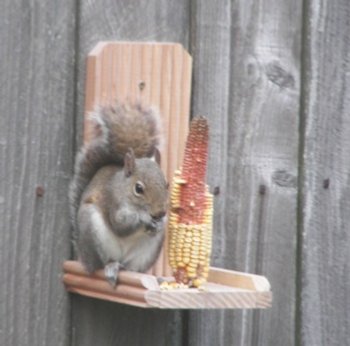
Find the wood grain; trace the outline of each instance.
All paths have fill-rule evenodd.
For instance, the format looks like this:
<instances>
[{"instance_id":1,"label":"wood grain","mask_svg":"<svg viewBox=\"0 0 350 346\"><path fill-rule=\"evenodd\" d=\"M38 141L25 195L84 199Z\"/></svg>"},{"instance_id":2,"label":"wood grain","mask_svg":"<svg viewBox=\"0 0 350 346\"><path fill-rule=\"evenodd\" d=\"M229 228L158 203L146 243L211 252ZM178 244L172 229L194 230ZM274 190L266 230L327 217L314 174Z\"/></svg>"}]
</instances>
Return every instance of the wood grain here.
<instances>
[{"instance_id":1,"label":"wood grain","mask_svg":"<svg viewBox=\"0 0 350 346\"><path fill-rule=\"evenodd\" d=\"M232 21L231 16L232 8L232 2L224 1L217 3L209 1L192 1L191 12L191 46L190 51L194 61L193 86L192 111L194 116L201 115L208 117L210 131L208 169L208 183L212 192L215 187L220 194L214 197L214 210L213 243L211 264L219 267L228 268L225 260L226 252L226 239L229 232L234 236L233 229L227 230L225 223L226 213L225 196L227 192L227 175L226 168L228 156L228 129L230 94L230 63L231 29ZM238 332L232 337L232 329L237 324L236 320L243 312L206 311L202 312L195 311L189 313L188 331L189 345L219 345L240 344L240 336ZM224 320L231 320L231 325L226 331L227 337L224 332ZM234 216L230 210L231 217ZM231 269L236 269L232 265Z\"/></svg>"},{"instance_id":2,"label":"wood grain","mask_svg":"<svg viewBox=\"0 0 350 346\"><path fill-rule=\"evenodd\" d=\"M88 274L80 263L76 261L65 261L63 281L68 291L94 298L146 308L171 309L237 309L266 308L271 306L272 296L269 283L265 277L244 273L230 271L218 268L210 268L209 281L199 288L162 289L153 275L123 271L119 274L117 287L112 287L107 281L101 269L92 275ZM170 281L174 281L173 277Z\"/></svg>"},{"instance_id":3,"label":"wood grain","mask_svg":"<svg viewBox=\"0 0 350 346\"><path fill-rule=\"evenodd\" d=\"M182 341L183 337L181 313L172 310L144 309L110 302L101 300L88 298L78 295L74 295L73 303L73 307L75 311L75 327L73 331L75 345L145 345L149 346L154 345L174 345L178 346L183 345ZM77 309L79 309L79 315L77 315Z\"/></svg>"},{"instance_id":4,"label":"wood grain","mask_svg":"<svg viewBox=\"0 0 350 346\"><path fill-rule=\"evenodd\" d=\"M247 1L226 2L194 1L192 9L192 47L194 61L193 114L208 114L211 131L209 175L209 181L213 188L218 185L220 193L215 200L215 213L213 265L225 268L262 274L268 277L274 292L274 303L269 311L250 312L200 313L194 312L190 314L189 337L191 345L227 345L231 344L248 345L294 345L295 315L297 180L298 169L299 83L302 1L282 2L267 0L259 2Z\"/></svg>"},{"instance_id":5,"label":"wood grain","mask_svg":"<svg viewBox=\"0 0 350 346\"><path fill-rule=\"evenodd\" d=\"M1 273L0 278L0 345L68 345L70 340L70 313L68 296L60 281L63 260L70 255L70 224L68 216L67 199L68 183L71 175L73 159L74 99L74 71L75 1L67 1L64 6L58 6L55 1L36 2L15 0L0 2L0 37L1 41L0 58L0 206L1 233L0 242Z\"/></svg>"},{"instance_id":6,"label":"wood grain","mask_svg":"<svg viewBox=\"0 0 350 346\"><path fill-rule=\"evenodd\" d=\"M208 282L203 286L203 290L193 289L187 289L163 291L149 290L144 297L149 305L162 309L239 309L266 308L271 306L271 292L259 292L225 286Z\"/></svg>"},{"instance_id":7,"label":"wood grain","mask_svg":"<svg viewBox=\"0 0 350 346\"><path fill-rule=\"evenodd\" d=\"M350 239L349 235L350 215L350 127L349 116L350 94L350 50L349 41L350 25L349 21L350 11L350 3L344 0L335 2L329 1L308 1L305 18L305 35L303 81L303 122L302 126L303 140L302 182L300 235L301 245L300 250L301 260L300 303L301 319L299 325L300 341L302 345L318 346L333 345L348 345L350 338L350 321L349 316L350 298Z\"/></svg>"},{"instance_id":8,"label":"wood grain","mask_svg":"<svg viewBox=\"0 0 350 346\"><path fill-rule=\"evenodd\" d=\"M82 121L84 112L85 94L86 56L99 41L133 41L178 42L188 48L189 32L189 6L187 0L173 1L163 0L117 1L109 0L95 1L80 1L79 14L78 77L77 109L78 113L76 140L80 146L82 135ZM175 311L167 312L158 312L148 311L116 304L112 304L85 298L73 297L73 341L75 345L114 345L118 344L137 345L152 345L156 344L171 345L179 345L183 342L181 313ZM156 64L163 59L160 49L155 49L153 53L154 70L144 70L147 78L151 78L165 67ZM168 91L167 86L161 89L152 89L148 95L148 88L144 89L146 96L158 102L162 99L166 100L165 96ZM128 79L129 73L125 68L116 73L122 74L123 84L111 86L119 93L121 88L127 88L130 82ZM120 59L115 53L111 59ZM164 106L169 107L165 102Z\"/></svg>"}]
</instances>

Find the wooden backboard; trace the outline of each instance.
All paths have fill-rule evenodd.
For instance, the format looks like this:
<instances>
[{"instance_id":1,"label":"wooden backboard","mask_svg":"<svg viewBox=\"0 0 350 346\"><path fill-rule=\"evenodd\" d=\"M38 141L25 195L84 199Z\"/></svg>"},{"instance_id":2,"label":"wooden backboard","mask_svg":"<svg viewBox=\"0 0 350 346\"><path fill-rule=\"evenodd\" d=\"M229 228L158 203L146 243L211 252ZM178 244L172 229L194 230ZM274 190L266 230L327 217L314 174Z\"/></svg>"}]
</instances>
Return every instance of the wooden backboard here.
<instances>
[{"instance_id":1,"label":"wooden backboard","mask_svg":"<svg viewBox=\"0 0 350 346\"><path fill-rule=\"evenodd\" d=\"M144 104L152 106L159 110L162 121L163 142L161 147L162 161L162 169L170 182L174 171L178 168L183 156L185 141L188 131L190 105L191 87L192 59L188 53L180 44L170 43L100 42L91 52L88 56L87 61L86 90L84 132L84 141L88 141L90 137L90 129L87 115L98 105L106 105L116 101L139 101ZM150 272L156 275L171 275L165 248L168 242L165 241L159 259Z\"/></svg>"}]
</instances>

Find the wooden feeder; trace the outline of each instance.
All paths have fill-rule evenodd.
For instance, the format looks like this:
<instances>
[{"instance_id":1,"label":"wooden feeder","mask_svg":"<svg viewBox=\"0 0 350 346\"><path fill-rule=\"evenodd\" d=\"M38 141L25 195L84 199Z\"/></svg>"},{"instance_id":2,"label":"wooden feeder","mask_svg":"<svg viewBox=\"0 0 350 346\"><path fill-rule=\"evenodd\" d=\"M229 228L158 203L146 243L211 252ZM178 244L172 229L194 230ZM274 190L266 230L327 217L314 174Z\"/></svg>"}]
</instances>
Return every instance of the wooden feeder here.
<instances>
[{"instance_id":1,"label":"wooden feeder","mask_svg":"<svg viewBox=\"0 0 350 346\"><path fill-rule=\"evenodd\" d=\"M158 108L162 117L164 142L161 148L162 158L162 168L167 177L168 181L172 180L174 172L182 162L186 138L188 133L191 87L192 58L180 44L164 43L99 42L89 55L87 61L85 115L93 110L96 105L106 105L116 101L138 101ZM149 272L145 274L125 271L120 271L116 288L112 288L105 278L102 269L91 275L87 274L80 263L76 261L65 261L63 280L68 291L86 296L147 308L180 309L200 309L265 308L271 306L272 296L268 280L262 276L210 267L207 282L199 288L186 288L170 290L162 290L158 282L158 277L170 277L172 273L168 263L167 252L167 240L165 240L160 256ZM90 125L86 117L84 123L84 141L90 141Z\"/></svg>"}]
</instances>

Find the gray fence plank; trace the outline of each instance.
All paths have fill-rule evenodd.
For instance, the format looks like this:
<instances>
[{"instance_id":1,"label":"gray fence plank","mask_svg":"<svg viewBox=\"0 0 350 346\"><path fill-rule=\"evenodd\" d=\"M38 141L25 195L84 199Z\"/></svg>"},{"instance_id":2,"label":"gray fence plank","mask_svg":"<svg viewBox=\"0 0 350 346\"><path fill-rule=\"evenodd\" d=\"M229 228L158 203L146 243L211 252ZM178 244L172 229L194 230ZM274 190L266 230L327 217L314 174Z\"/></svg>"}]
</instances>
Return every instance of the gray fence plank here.
<instances>
[{"instance_id":1,"label":"gray fence plank","mask_svg":"<svg viewBox=\"0 0 350 346\"><path fill-rule=\"evenodd\" d=\"M192 40L194 55L194 113L209 114L212 132L210 156L209 181L215 186L220 186L220 194L216 199L213 261L215 265L266 275L270 280L274 294L272 310L257 312L229 312L224 314L215 312L193 313L190 318L190 337L193 345L229 345L294 345L296 257L296 232L297 173L298 169L299 83L301 28L301 1L285 2L267 0L260 2L246 1L229 3L225 2L197 1L192 10L194 34Z\"/></svg>"},{"instance_id":2,"label":"gray fence plank","mask_svg":"<svg viewBox=\"0 0 350 346\"><path fill-rule=\"evenodd\" d=\"M68 257L70 252L70 228L67 216L67 188L72 168L74 68L75 1L68 1L62 6L53 1L40 2L15 1L4 0L0 5L0 81L0 213L1 227L0 252L2 269L0 275L0 345L68 345L70 335L68 298L60 279L63 259Z\"/></svg>"},{"instance_id":3,"label":"gray fence plank","mask_svg":"<svg viewBox=\"0 0 350 346\"><path fill-rule=\"evenodd\" d=\"M170 310L148 309L140 308L86 298L78 296L74 297L73 304L75 319L73 327L74 345L178 345L182 345L182 314Z\"/></svg>"},{"instance_id":4,"label":"gray fence plank","mask_svg":"<svg viewBox=\"0 0 350 346\"><path fill-rule=\"evenodd\" d=\"M230 103L230 60L231 28L231 3L227 1L218 2L206 1L193 1L191 11L191 51L194 69L193 78L193 91L192 110L194 116L201 115L208 117L210 128L210 140L208 170L208 182L213 193L215 186L220 193L215 198L214 231L212 261L212 265L229 268L234 268L233 264L224 259L228 251L225 251L228 234L225 227L226 213L226 202L225 198L227 185L227 174L226 170L228 150L227 146L229 109ZM189 315L188 337L190 345L217 345L232 344L230 337L224 329L224 319L230 319L233 325L237 324L241 325L241 312L205 311L191 311ZM239 336L235 334L236 340L239 340Z\"/></svg>"},{"instance_id":5,"label":"gray fence plank","mask_svg":"<svg viewBox=\"0 0 350 346\"><path fill-rule=\"evenodd\" d=\"M301 234L302 245L301 328L302 344L310 346L333 345L349 345L350 335L350 320L349 316L350 300L350 239L349 235L350 215L350 127L349 116L350 94L350 48L349 44L350 22L350 4L347 0L337 1L308 1L306 16L306 33L303 101L304 128L303 185L302 198L303 206Z\"/></svg>"},{"instance_id":6,"label":"gray fence plank","mask_svg":"<svg viewBox=\"0 0 350 346\"><path fill-rule=\"evenodd\" d=\"M113 40L128 41L169 41L182 43L186 47L188 46L189 32L189 20L188 1L168 1L144 0L135 2L125 1L82 1L80 8L79 70L78 107L79 122L78 127L78 142L81 137L84 99L85 57L98 41ZM178 311L161 311L143 310L136 308L78 297L73 297L73 314L74 344L87 346L92 345L114 345L118 344L135 345L180 345L182 341L182 313Z\"/></svg>"}]
</instances>

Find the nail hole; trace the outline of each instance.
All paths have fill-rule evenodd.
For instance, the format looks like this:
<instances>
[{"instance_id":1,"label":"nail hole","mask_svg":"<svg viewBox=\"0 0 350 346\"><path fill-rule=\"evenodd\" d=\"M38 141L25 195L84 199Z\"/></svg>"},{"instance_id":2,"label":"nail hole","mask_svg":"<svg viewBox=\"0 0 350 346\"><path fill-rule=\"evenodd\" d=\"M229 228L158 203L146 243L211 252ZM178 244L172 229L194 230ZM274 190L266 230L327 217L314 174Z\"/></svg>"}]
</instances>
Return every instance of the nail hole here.
<instances>
[{"instance_id":1,"label":"nail hole","mask_svg":"<svg viewBox=\"0 0 350 346\"><path fill-rule=\"evenodd\" d=\"M328 189L330 184L330 179L328 178L326 179L324 179L323 183L323 187L324 189Z\"/></svg>"},{"instance_id":2,"label":"nail hole","mask_svg":"<svg viewBox=\"0 0 350 346\"><path fill-rule=\"evenodd\" d=\"M45 191L43 187L41 186L37 186L36 189L36 196L39 197L43 197Z\"/></svg>"},{"instance_id":3,"label":"nail hole","mask_svg":"<svg viewBox=\"0 0 350 346\"><path fill-rule=\"evenodd\" d=\"M219 195L220 193L220 188L221 187L218 186L214 187L213 194L215 196Z\"/></svg>"},{"instance_id":4,"label":"nail hole","mask_svg":"<svg viewBox=\"0 0 350 346\"><path fill-rule=\"evenodd\" d=\"M259 186L259 194L261 195L265 195L266 191L266 186L262 184Z\"/></svg>"},{"instance_id":5,"label":"nail hole","mask_svg":"<svg viewBox=\"0 0 350 346\"><path fill-rule=\"evenodd\" d=\"M139 82L139 88L141 91L145 88L146 84L144 81L140 81L142 82Z\"/></svg>"}]
</instances>

